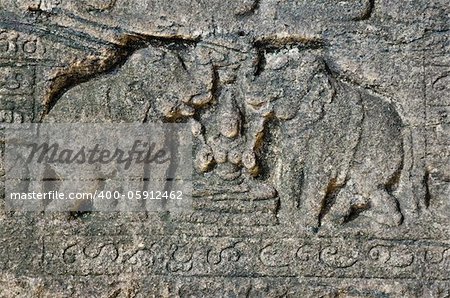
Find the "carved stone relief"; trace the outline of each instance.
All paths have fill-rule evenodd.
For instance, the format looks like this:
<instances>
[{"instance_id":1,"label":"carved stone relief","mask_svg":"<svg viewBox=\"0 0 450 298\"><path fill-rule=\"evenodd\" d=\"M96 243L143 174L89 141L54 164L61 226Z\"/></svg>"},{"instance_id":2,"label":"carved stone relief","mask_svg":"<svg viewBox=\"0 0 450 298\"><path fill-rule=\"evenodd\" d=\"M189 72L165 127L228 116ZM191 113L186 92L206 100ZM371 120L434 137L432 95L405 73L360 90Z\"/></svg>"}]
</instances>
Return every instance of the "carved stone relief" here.
<instances>
[{"instance_id":1,"label":"carved stone relief","mask_svg":"<svg viewBox=\"0 0 450 298\"><path fill-rule=\"evenodd\" d=\"M279 297L448 297L450 286L450 193L449 92L448 9L443 1L340 1L211 1L22 1L0 0L0 126L9 123L187 123L191 128L193 140L193 208L177 215L163 212L111 213L92 212L36 213L6 212L3 205L0 212L2 244L0 292L4 297L25 296L174 297L220 296ZM5 168L3 158L0 163L0 197L4 199ZM14 250L32 251L17 257ZM3 139L0 148L4 156Z\"/></svg>"}]
</instances>

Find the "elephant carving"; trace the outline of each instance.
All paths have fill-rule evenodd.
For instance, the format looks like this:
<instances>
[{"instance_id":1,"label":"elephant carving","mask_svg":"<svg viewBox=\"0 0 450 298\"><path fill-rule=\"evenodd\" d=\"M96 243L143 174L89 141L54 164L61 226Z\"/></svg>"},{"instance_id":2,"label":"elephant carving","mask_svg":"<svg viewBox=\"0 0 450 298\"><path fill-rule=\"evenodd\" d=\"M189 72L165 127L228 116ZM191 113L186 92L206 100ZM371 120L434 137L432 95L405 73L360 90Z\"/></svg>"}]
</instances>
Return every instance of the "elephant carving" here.
<instances>
[{"instance_id":1,"label":"elephant carving","mask_svg":"<svg viewBox=\"0 0 450 298\"><path fill-rule=\"evenodd\" d=\"M310 227L317 228L327 221L342 223L351 221L363 213L381 223L393 226L401 224L403 217L395 193L404 165L402 121L393 104L377 95L339 78L330 72L319 49L279 49L265 52L264 58L252 64L254 55L239 56L230 62L206 46L179 52L150 48L136 51L118 72L85 83L64 94L45 120L50 122L73 115L72 122L82 122L88 119L103 121L131 121L138 119L143 122L180 121L193 122L192 132L200 147L195 162L201 176L215 187L225 180L222 192L230 191L233 184L242 196L252 196L251 189L258 199L280 198L282 208L293 209L299 221ZM274 151L265 156L269 143L275 143ZM248 72L252 65L256 65L257 71ZM269 130L272 135L269 141L265 136Z\"/></svg>"},{"instance_id":2,"label":"elephant carving","mask_svg":"<svg viewBox=\"0 0 450 298\"><path fill-rule=\"evenodd\" d=\"M258 74L248 77L245 86L247 92L246 101L255 113L261 112L277 124L277 146L281 147L275 167L277 172L276 187L281 199L292 203L300 221L306 226L315 230L324 223L340 224L351 221L363 213L380 223L392 226L401 225L403 218L397 199L394 195L403 167L403 154L402 121L393 104L353 84L336 78L330 70L317 50L284 49L265 54L263 69Z\"/></svg>"}]
</instances>

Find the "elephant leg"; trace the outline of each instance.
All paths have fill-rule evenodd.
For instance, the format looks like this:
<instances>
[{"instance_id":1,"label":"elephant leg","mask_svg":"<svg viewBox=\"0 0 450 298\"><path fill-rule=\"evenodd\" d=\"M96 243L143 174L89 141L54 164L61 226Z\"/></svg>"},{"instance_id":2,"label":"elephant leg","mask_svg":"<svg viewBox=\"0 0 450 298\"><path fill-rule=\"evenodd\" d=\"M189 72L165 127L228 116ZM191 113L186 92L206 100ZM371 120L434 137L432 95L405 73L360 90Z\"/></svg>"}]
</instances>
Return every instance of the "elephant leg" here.
<instances>
[{"instance_id":1,"label":"elephant leg","mask_svg":"<svg viewBox=\"0 0 450 298\"><path fill-rule=\"evenodd\" d=\"M340 225L345 223L349 217L351 213L351 207L356 197L352 187L345 186L335 194L334 204L329 211L322 220L323 225L327 225L332 226Z\"/></svg>"},{"instance_id":2,"label":"elephant leg","mask_svg":"<svg viewBox=\"0 0 450 298\"><path fill-rule=\"evenodd\" d=\"M398 186L405 161L404 158L405 153L403 143L404 143L402 131L402 120L395 110L395 106L389 104L377 97L367 94L362 94L365 115L360 144L356 153L353 172L351 177L359 180L357 185L359 186L358 192L370 200L370 208L365 214L370 216L379 223L390 226L397 226L401 224L403 219L400 209L399 202L393 193Z\"/></svg>"},{"instance_id":3,"label":"elephant leg","mask_svg":"<svg viewBox=\"0 0 450 298\"><path fill-rule=\"evenodd\" d=\"M321 133L313 135L309 140L307 148L308 153L305 159L305 164L303 170L303 182L298 206L300 214L300 222L306 228L316 231L321 225L322 218L333 203L330 196L330 189L336 188L336 162L335 153L329 149L329 136L322 133L326 130L327 126L317 128Z\"/></svg>"},{"instance_id":4,"label":"elephant leg","mask_svg":"<svg viewBox=\"0 0 450 298\"><path fill-rule=\"evenodd\" d=\"M321 224L322 213L327 202L325 201L327 192L328 185L331 180L330 175L319 168L308 168L310 169L305 169L304 182L299 204L299 208L302 215L301 218L301 222L304 227L315 231Z\"/></svg>"},{"instance_id":5,"label":"elephant leg","mask_svg":"<svg viewBox=\"0 0 450 298\"><path fill-rule=\"evenodd\" d=\"M280 216L280 220L284 220L289 221L295 214L298 207L299 197L301 193L301 189L303 184L303 166L297 155L285 156L279 163L278 170L275 181L277 191L280 198L280 208L279 212Z\"/></svg>"},{"instance_id":6,"label":"elephant leg","mask_svg":"<svg viewBox=\"0 0 450 298\"><path fill-rule=\"evenodd\" d=\"M324 218L322 221L325 225L338 225L343 224L355 218L360 213L364 211L364 215L371 218L380 224L381 224L393 227L400 225L403 221L403 217L399 210L397 199L384 190L382 189L375 190L371 193L369 198L357 194L353 194L344 188L336 197L336 203L328 214Z\"/></svg>"},{"instance_id":7,"label":"elephant leg","mask_svg":"<svg viewBox=\"0 0 450 298\"><path fill-rule=\"evenodd\" d=\"M385 225L393 227L400 225L403 221L403 217L400 211L397 199L393 196L383 189L377 189L372 192L370 197L371 207L367 214L369 216L379 223Z\"/></svg>"},{"instance_id":8,"label":"elephant leg","mask_svg":"<svg viewBox=\"0 0 450 298\"><path fill-rule=\"evenodd\" d=\"M400 211L398 200L387 190L382 182L384 179L383 175L377 175L376 170L372 170L370 175L367 171L361 172L355 171L352 173L352 177L356 177L353 185L354 191L354 196L353 194L354 201L351 202L352 208L349 212L364 211L364 215L371 218L381 224L393 227L401 224L403 220L403 217ZM352 213L347 215L351 217Z\"/></svg>"}]
</instances>

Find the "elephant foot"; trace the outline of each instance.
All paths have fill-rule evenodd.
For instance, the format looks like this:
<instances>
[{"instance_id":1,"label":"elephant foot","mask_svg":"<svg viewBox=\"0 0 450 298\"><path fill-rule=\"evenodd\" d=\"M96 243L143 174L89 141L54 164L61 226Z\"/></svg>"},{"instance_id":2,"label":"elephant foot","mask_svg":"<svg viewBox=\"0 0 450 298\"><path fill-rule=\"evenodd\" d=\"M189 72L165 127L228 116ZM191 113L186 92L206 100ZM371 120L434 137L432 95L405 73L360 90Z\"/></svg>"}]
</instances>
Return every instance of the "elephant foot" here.
<instances>
[{"instance_id":1,"label":"elephant foot","mask_svg":"<svg viewBox=\"0 0 450 298\"><path fill-rule=\"evenodd\" d=\"M332 213L334 214L330 214L324 217L321 222L321 226L336 227L345 224L345 220L347 216L346 214L342 213Z\"/></svg>"},{"instance_id":2,"label":"elephant foot","mask_svg":"<svg viewBox=\"0 0 450 298\"><path fill-rule=\"evenodd\" d=\"M382 190L375 190L372 194L372 198L370 199L355 192L345 188L338 196L336 200L336 204L332 207L329 213L325 215L321 222L323 226L328 226L332 227L341 226L355 219L360 215L368 218L382 225L393 227L401 225L403 221L403 215L399 210L396 198Z\"/></svg>"},{"instance_id":3,"label":"elephant foot","mask_svg":"<svg viewBox=\"0 0 450 298\"><path fill-rule=\"evenodd\" d=\"M402 224L403 220L403 216L400 212L396 211L392 213L393 212L386 212L380 211L370 210L365 213L365 215L371 218L378 223L389 227L396 227Z\"/></svg>"},{"instance_id":4,"label":"elephant foot","mask_svg":"<svg viewBox=\"0 0 450 298\"><path fill-rule=\"evenodd\" d=\"M362 209L367 205L367 200L363 198L359 195L355 193L353 189L349 186L348 186L339 192L335 200L335 204L331 208L329 212L323 217L322 221L322 225L333 226L339 226L343 225L348 222L350 218L352 218L353 213L355 210Z\"/></svg>"},{"instance_id":5,"label":"elephant foot","mask_svg":"<svg viewBox=\"0 0 450 298\"><path fill-rule=\"evenodd\" d=\"M319 231L320 225L318 220L310 219L304 219L299 222L300 226L305 232L310 233L316 233ZM307 214L304 215L308 216Z\"/></svg>"},{"instance_id":6,"label":"elephant foot","mask_svg":"<svg viewBox=\"0 0 450 298\"><path fill-rule=\"evenodd\" d=\"M369 210L367 210L360 216L364 216L370 218L380 224L390 227L396 227L402 224L403 220L402 214L398 212L392 213L381 212ZM330 216L323 220L322 225L327 226L334 227L341 226L349 222L348 218L349 218L348 214L342 214L340 215Z\"/></svg>"},{"instance_id":7,"label":"elephant foot","mask_svg":"<svg viewBox=\"0 0 450 298\"><path fill-rule=\"evenodd\" d=\"M368 210L367 215L374 219L377 223L391 227L395 227L401 225L403 221L403 216L400 211L397 199L389 193L381 189L379 189L372 193L371 200L372 205L370 210Z\"/></svg>"}]
</instances>

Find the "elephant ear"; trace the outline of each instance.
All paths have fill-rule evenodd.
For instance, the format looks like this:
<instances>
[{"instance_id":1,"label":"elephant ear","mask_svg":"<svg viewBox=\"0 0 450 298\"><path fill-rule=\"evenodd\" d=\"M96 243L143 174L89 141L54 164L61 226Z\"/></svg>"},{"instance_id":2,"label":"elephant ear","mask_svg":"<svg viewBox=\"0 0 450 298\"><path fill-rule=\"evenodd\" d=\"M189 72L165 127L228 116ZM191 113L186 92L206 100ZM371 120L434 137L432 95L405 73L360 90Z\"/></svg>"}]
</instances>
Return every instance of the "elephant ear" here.
<instances>
[{"instance_id":1,"label":"elephant ear","mask_svg":"<svg viewBox=\"0 0 450 298\"><path fill-rule=\"evenodd\" d=\"M303 123L307 125L311 125L323 117L325 105L330 104L335 96L336 92L330 78L324 73L326 72L320 72L315 73L308 82L306 88L306 93L300 94L299 98L291 99L289 104L285 103L277 106L276 114L279 119L288 120L295 118L301 118Z\"/></svg>"},{"instance_id":2,"label":"elephant ear","mask_svg":"<svg viewBox=\"0 0 450 298\"><path fill-rule=\"evenodd\" d=\"M333 101L335 94L335 90L328 76L325 73L321 72L314 76L310 82L310 85L307 93L303 99L300 111L302 117L304 117L308 122L312 124L319 120L323 118L324 114L325 106Z\"/></svg>"}]
</instances>

